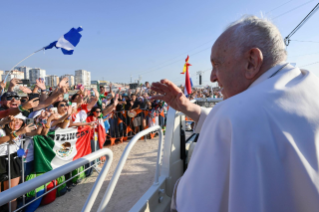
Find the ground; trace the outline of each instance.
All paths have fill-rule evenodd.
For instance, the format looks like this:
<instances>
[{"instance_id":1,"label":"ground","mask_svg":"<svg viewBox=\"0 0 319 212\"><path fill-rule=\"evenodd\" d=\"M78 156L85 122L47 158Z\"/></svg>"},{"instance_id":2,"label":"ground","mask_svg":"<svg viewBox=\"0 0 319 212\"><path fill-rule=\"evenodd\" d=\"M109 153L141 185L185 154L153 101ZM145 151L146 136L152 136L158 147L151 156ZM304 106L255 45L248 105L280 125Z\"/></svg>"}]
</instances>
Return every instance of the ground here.
<instances>
[{"instance_id":1,"label":"ground","mask_svg":"<svg viewBox=\"0 0 319 212\"><path fill-rule=\"evenodd\" d=\"M153 183L155 174L157 150L158 146L158 138L150 140L141 140L136 143L131 152L128 158L107 208L107 211L126 212L134 205ZM95 171L92 176L86 179L63 196L58 198L52 203L48 205L39 207L36 212L45 212L78 211L80 212L86 200L97 177L97 173ZM96 211L105 192L123 151L128 142L124 142L124 143L109 147L113 152L114 158L111 167L99 194L91 211Z\"/></svg>"}]
</instances>

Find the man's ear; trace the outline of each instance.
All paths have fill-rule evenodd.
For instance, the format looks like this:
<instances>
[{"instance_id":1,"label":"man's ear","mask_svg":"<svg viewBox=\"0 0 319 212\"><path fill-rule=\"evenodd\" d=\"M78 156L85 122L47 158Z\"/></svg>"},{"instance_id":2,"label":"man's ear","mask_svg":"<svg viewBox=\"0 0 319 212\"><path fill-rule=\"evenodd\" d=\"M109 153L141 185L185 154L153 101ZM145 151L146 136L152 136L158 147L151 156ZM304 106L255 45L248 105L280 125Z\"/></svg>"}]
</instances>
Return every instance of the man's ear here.
<instances>
[{"instance_id":1,"label":"man's ear","mask_svg":"<svg viewBox=\"0 0 319 212\"><path fill-rule=\"evenodd\" d=\"M261 66L263 61L263 55L260 49L256 48L252 48L246 53L245 57L247 61L246 66L245 77L250 80L256 77L261 70Z\"/></svg>"}]
</instances>

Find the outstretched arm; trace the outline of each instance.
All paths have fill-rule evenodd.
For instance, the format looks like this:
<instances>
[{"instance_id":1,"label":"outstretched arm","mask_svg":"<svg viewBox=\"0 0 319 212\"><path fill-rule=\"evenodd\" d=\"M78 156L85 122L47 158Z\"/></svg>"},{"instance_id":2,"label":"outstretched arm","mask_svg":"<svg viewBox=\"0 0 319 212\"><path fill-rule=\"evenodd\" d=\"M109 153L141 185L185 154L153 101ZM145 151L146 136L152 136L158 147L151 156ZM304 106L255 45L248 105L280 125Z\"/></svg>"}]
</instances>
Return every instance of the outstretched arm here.
<instances>
[{"instance_id":1,"label":"outstretched arm","mask_svg":"<svg viewBox=\"0 0 319 212\"><path fill-rule=\"evenodd\" d=\"M155 96L150 97L153 99L157 99L165 101L168 105L176 110L183 112L186 115L192 119L196 122L198 122L201 112L201 107L191 102L190 101L176 85L170 81L166 79L153 83L151 89L157 92L159 94Z\"/></svg>"}]
</instances>

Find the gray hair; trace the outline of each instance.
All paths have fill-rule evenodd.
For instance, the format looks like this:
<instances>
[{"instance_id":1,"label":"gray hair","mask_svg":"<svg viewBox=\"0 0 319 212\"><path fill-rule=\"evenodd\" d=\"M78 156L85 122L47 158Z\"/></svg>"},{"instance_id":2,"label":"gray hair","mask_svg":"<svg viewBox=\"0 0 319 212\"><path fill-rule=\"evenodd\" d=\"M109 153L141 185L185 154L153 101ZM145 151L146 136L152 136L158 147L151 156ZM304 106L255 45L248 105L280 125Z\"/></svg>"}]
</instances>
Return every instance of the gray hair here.
<instances>
[{"instance_id":1,"label":"gray hair","mask_svg":"<svg viewBox=\"0 0 319 212\"><path fill-rule=\"evenodd\" d=\"M228 26L226 30L232 30L231 40L233 44L238 48L237 55L238 56L248 49L251 48L259 48L263 54L264 62L265 63L272 66L278 63L286 60L287 54L285 49L285 45L282 37L277 27L268 20L259 18L255 16L244 16L239 20L232 23Z\"/></svg>"}]
</instances>

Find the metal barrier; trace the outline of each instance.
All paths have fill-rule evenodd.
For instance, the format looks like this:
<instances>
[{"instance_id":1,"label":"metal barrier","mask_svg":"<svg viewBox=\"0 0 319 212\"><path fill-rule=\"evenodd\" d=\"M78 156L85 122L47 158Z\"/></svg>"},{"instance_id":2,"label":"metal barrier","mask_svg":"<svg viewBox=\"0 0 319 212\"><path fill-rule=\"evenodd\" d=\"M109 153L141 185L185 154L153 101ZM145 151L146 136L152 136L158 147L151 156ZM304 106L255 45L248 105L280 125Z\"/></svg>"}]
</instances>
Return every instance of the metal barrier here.
<instances>
[{"instance_id":1,"label":"metal barrier","mask_svg":"<svg viewBox=\"0 0 319 212\"><path fill-rule=\"evenodd\" d=\"M95 199L101 187L103 180L107 174L110 168L111 164L113 160L113 154L110 149L104 148L71 162L44 174L31 180L4 191L0 193L0 206L4 205L12 200L24 195L28 192L33 190L61 176L70 172L75 169L88 163L102 156L108 156L98 178L94 185L89 197L83 208L83 211L90 211L93 204L90 204L93 198ZM20 208L16 210L16 211L30 204L37 199L49 193L65 183L72 179L72 178L59 185L55 187L46 193L39 196L32 201ZM83 172L81 172L74 176L75 177ZM84 171L90 168L85 169Z\"/></svg>"},{"instance_id":2,"label":"metal barrier","mask_svg":"<svg viewBox=\"0 0 319 212\"><path fill-rule=\"evenodd\" d=\"M158 131L159 133L159 139L157 159L157 164L161 164L160 163L160 153L162 149L162 145L163 135L161 127L158 125L149 128L140 132L134 136L128 144L123 152L119 162L114 173L105 193L103 197L99 206L98 211L105 211L108 203L112 195L121 173L126 161L129 154L131 150L138 140L142 137L150 133L151 132ZM97 193L100 189L102 185L101 181L105 178L99 177L96 182L95 187L93 187L93 188L90 195L88 200L86 201L86 205L93 205L94 201L91 195L93 193ZM159 170L160 166L158 165L156 167L155 179L154 184L158 183L159 181ZM84 207L81 211L86 211ZM97 191L94 191L93 189L97 189Z\"/></svg>"},{"instance_id":3,"label":"metal barrier","mask_svg":"<svg viewBox=\"0 0 319 212\"><path fill-rule=\"evenodd\" d=\"M153 125L157 124L163 127L165 124L165 115L163 107L158 107L160 108L149 110L143 110L137 109L117 111L113 112L108 120L110 125L109 132L107 136L107 140L123 138L128 139L126 138L131 138L139 132ZM134 117L130 117L128 113L133 113L136 112L138 113Z\"/></svg>"}]
</instances>

